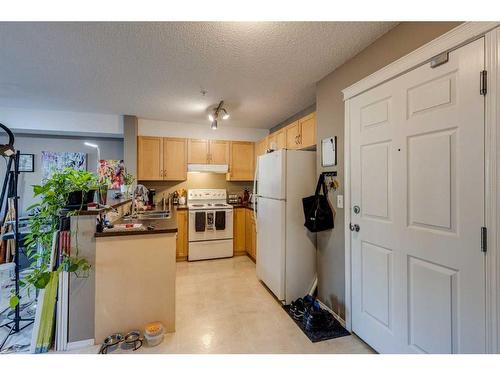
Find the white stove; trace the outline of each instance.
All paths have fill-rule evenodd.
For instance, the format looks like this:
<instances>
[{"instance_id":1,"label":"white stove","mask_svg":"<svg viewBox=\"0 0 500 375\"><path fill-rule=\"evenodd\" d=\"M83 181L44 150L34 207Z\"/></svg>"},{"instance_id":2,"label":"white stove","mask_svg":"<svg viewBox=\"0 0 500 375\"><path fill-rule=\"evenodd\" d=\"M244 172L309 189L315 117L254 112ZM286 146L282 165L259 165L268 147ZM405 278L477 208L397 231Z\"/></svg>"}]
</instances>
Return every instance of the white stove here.
<instances>
[{"instance_id":1,"label":"white stove","mask_svg":"<svg viewBox=\"0 0 500 375\"><path fill-rule=\"evenodd\" d=\"M189 228L188 232L189 248L188 261L208 259L220 258L233 256L233 207L225 202L227 197L225 189L190 189L188 192Z\"/></svg>"}]
</instances>

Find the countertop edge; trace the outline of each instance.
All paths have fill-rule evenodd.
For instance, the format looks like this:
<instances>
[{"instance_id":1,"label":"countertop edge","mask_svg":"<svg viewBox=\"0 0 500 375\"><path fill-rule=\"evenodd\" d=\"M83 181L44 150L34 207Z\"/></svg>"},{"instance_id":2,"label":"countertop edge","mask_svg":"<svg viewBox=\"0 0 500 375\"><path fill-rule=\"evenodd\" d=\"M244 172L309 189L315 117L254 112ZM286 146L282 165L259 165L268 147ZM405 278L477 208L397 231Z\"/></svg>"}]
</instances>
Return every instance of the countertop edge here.
<instances>
[{"instance_id":1,"label":"countertop edge","mask_svg":"<svg viewBox=\"0 0 500 375\"><path fill-rule=\"evenodd\" d=\"M164 234L175 234L179 231L176 227L171 229L138 230L122 231L114 231L96 232L94 235L95 238L112 237L118 237L136 235L141 235Z\"/></svg>"}]
</instances>

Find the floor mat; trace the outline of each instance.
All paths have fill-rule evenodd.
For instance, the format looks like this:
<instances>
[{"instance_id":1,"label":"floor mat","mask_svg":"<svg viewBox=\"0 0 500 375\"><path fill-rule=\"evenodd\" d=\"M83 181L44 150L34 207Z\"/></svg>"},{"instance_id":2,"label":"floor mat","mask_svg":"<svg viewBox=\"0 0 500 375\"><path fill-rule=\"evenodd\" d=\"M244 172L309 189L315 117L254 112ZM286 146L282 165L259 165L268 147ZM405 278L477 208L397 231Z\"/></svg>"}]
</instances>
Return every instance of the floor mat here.
<instances>
[{"instance_id":1,"label":"floor mat","mask_svg":"<svg viewBox=\"0 0 500 375\"><path fill-rule=\"evenodd\" d=\"M293 315L290 311L290 305L284 305L283 307L284 309L290 317L299 327L304 333L313 343L346 336L351 334L329 313L328 313L332 320L329 329L313 330L307 330L302 320L297 320L293 318Z\"/></svg>"}]
</instances>

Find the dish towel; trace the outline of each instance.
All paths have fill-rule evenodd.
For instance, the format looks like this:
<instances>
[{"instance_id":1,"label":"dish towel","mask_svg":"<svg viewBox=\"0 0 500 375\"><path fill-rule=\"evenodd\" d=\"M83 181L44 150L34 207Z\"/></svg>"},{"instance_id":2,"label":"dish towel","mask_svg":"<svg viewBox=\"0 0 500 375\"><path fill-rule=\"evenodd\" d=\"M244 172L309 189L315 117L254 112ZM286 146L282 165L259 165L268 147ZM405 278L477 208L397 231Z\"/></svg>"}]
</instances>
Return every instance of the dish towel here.
<instances>
[{"instance_id":1,"label":"dish towel","mask_svg":"<svg viewBox=\"0 0 500 375\"><path fill-rule=\"evenodd\" d=\"M215 226L216 230L224 230L225 228L226 222L225 218L226 219L225 211L216 211L215 218Z\"/></svg>"},{"instance_id":2,"label":"dish towel","mask_svg":"<svg viewBox=\"0 0 500 375\"><path fill-rule=\"evenodd\" d=\"M195 215L195 231L197 232L201 232L205 231L206 223L205 224L206 218L206 213L204 212L196 212Z\"/></svg>"}]
</instances>

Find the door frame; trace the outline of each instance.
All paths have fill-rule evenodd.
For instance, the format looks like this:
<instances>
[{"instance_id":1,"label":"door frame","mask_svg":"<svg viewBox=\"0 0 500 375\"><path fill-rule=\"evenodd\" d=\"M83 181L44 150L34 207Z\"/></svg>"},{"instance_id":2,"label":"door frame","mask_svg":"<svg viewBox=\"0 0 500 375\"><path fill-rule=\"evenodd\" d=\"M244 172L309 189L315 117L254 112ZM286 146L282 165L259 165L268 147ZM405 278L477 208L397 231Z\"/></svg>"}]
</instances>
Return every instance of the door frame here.
<instances>
[{"instance_id":1,"label":"door frame","mask_svg":"<svg viewBox=\"0 0 500 375\"><path fill-rule=\"evenodd\" d=\"M430 61L433 57L445 51L450 51L481 37L485 37L485 68L488 73L488 89L485 102L485 224L488 229L488 248L485 258L486 310L486 353L496 353L500 351L500 257L497 252L500 247L500 209L496 207L500 202L500 192L497 185L497 178L500 174L500 154L497 150L500 145L500 107L497 103L500 91L500 22L466 22L343 90L345 106L344 133L344 214L345 226L344 230L345 242L345 315L346 329L352 333L352 294L351 233L349 227L351 220L350 125L349 111L350 99Z\"/></svg>"}]
</instances>

